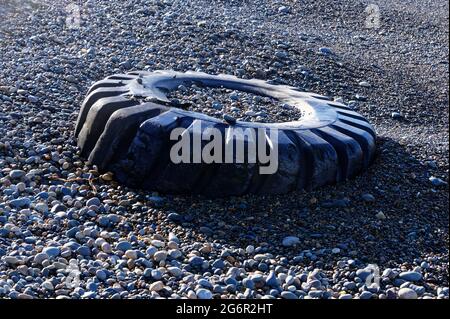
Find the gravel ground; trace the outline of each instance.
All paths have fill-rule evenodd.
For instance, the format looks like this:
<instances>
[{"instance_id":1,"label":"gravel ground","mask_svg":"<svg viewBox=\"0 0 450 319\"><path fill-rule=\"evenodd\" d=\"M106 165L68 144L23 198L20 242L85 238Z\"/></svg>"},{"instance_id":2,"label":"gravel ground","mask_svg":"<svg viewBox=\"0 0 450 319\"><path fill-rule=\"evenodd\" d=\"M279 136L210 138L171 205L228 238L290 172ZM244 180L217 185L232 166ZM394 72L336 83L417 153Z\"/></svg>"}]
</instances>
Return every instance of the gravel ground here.
<instances>
[{"instance_id":1,"label":"gravel ground","mask_svg":"<svg viewBox=\"0 0 450 319\"><path fill-rule=\"evenodd\" d=\"M254 94L234 91L223 88L204 88L193 85L189 87L182 86L167 95L173 105L177 107L191 111L195 111L206 114L219 119L229 116L236 120L262 123L287 122L298 120L303 116L302 111L291 105L279 102L275 99Z\"/></svg>"},{"instance_id":2,"label":"gravel ground","mask_svg":"<svg viewBox=\"0 0 450 319\"><path fill-rule=\"evenodd\" d=\"M434 0L401 2L379 1L380 26L374 18L367 24L367 1L334 1L332 5L326 0L286 1L146 1L140 0L80 1L81 25L71 30L66 22L68 1L21 1L5 0L0 3L0 298L162 298L281 298L404 299L448 297L449 158L448 77L448 2ZM249 196L212 200L196 197L144 193L117 185L108 173L101 175L80 158L72 132L80 105L89 84L113 73L145 69L195 70L233 74L243 78L259 78L290 85L342 100L372 121L379 135L379 154L372 168L354 180L308 192L298 192L280 196ZM366 282L373 264L377 265L381 278L379 284Z\"/></svg>"}]
</instances>

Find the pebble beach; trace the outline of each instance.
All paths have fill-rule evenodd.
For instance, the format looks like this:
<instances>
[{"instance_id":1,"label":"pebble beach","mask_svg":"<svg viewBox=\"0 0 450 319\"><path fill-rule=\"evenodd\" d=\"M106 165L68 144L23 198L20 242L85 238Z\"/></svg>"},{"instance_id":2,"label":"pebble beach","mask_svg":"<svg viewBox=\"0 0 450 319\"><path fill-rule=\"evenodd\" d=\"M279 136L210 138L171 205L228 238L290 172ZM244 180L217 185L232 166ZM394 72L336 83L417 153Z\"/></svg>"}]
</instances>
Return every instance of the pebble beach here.
<instances>
[{"instance_id":1,"label":"pebble beach","mask_svg":"<svg viewBox=\"0 0 450 319\"><path fill-rule=\"evenodd\" d=\"M251 0L247 1L159 0L16 1L6 0L0 2L0 298L18 299L54 298L61 299L154 299L161 298L214 299L449 299L449 115L449 48L448 43L449 3L432 0L404 2L378 0L375 8L370 1L337 1L313 0L299 1ZM115 73L160 69L189 70L267 80L273 84L287 84L343 102L367 118L378 132L377 156L372 166L354 179L313 190L292 192L284 195L246 196L214 199L197 196L164 194L123 187L109 172L100 172L80 156L73 132L82 101L91 84ZM228 116L242 121L279 122L298 120L302 113L270 99L229 90L182 87L170 94L173 105L221 118Z\"/></svg>"}]
</instances>

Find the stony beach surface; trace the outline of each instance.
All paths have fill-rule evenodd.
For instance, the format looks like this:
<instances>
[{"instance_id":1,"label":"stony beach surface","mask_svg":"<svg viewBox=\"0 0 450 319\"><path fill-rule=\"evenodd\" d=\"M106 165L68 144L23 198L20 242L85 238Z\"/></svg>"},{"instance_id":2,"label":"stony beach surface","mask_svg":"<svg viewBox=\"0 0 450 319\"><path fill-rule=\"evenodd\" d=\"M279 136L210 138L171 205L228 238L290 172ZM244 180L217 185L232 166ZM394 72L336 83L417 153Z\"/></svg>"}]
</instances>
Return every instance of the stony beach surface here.
<instances>
[{"instance_id":1,"label":"stony beach surface","mask_svg":"<svg viewBox=\"0 0 450 319\"><path fill-rule=\"evenodd\" d=\"M5 1L0 2L0 298L256 298L415 299L448 298L449 163L448 72L448 2L428 0L402 4L392 1L378 1L379 21L371 15L378 12L365 1L303 1L167 1L163 0L85 1L76 9L70 1ZM111 174L100 172L80 158L72 132L82 99L91 84L111 74L136 70L197 70L214 74L221 73L291 85L343 101L369 119L379 135L377 158L369 170L352 180L336 185L279 196L249 196L214 199L143 192L118 185ZM227 112L233 102L227 97L220 103ZM270 120L283 121L282 115L272 114Z\"/></svg>"},{"instance_id":2,"label":"stony beach surface","mask_svg":"<svg viewBox=\"0 0 450 319\"><path fill-rule=\"evenodd\" d=\"M231 117L236 120L242 121L264 123L278 123L295 121L301 119L303 115L301 110L292 105L280 102L272 98L244 92L239 92L222 88L204 88L193 85L189 87L182 86L167 95L172 105L186 110L200 112L216 118L222 119L227 116Z\"/></svg>"}]
</instances>

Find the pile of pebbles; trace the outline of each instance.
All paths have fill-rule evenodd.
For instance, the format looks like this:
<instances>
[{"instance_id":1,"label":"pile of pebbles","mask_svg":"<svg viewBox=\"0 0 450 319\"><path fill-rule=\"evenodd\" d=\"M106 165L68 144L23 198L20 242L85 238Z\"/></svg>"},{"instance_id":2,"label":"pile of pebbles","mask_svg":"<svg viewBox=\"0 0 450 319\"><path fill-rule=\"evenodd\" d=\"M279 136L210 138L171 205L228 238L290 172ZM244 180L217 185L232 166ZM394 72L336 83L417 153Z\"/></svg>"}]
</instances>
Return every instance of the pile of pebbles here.
<instances>
[{"instance_id":1,"label":"pile of pebbles","mask_svg":"<svg viewBox=\"0 0 450 319\"><path fill-rule=\"evenodd\" d=\"M245 92L240 92L222 88L199 87L194 85L188 87L181 85L177 90L171 91L168 95L172 105L186 110L193 111L209 115L213 117L221 119L226 115L240 121L267 123L275 123L295 121L301 119L303 112L295 107L272 98Z\"/></svg>"},{"instance_id":2,"label":"pile of pebbles","mask_svg":"<svg viewBox=\"0 0 450 319\"><path fill-rule=\"evenodd\" d=\"M250 298L423 299L448 297L448 89L448 18L448 3L432 0L380 7L382 25L377 30L364 27L366 2L337 1L331 6L325 0L308 0L298 4L267 0L241 1L87 0L80 7L80 27L66 25L68 1L9 1L0 3L0 251L0 298ZM214 199L143 192L119 186L109 172L100 172L81 158L72 133L82 99L91 83L113 73L155 69L193 70L216 74L223 73L291 85L344 101L374 123L379 136L377 160L366 173L352 180L315 190L275 196L249 196ZM209 92L199 94L201 98L210 94L228 113L231 92L218 96ZM285 121L271 106L267 103L267 120ZM263 107L240 92L238 102L245 100L248 106ZM290 121L299 114L286 115Z\"/></svg>"}]
</instances>

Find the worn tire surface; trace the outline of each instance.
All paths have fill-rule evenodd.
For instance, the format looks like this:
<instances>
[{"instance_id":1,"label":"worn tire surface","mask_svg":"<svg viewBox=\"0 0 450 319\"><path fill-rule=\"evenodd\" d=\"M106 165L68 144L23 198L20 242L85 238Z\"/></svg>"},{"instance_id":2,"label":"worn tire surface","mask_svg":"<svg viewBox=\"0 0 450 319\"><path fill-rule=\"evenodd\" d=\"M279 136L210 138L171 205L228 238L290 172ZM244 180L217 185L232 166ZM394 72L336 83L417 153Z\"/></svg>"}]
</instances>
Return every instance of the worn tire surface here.
<instances>
[{"instance_id":1,"label":"worn tire surface","mask_svg":"<svg viewBox=\"0 0 450 319\"><path fill-rule=\"evenodd\" d=\"M246 193L265 194L277 194L299 189L308 189L345 180L352 177L369 166L375 156L376 136L374 129L362 116L345 105L316 94L301 92L296 88L283 85L273 85L261 80L246 80L226 75L212 75L194 72L155 71L151 72L136 72L114 75L96 83L90 88L81 108L76 125L75 132L82 155L86 157L102 171L112 171L118 181L132 187L171 193L189 193L213 196L241 195ZM215 163L186 163L174 164L169 157L170 148L177 141L170 141L169 134L174 127L182 127L192 136L192 128L197 121L201 121L202 128L215 127L224 134L227 127L278 129L278 171L270 175L259 174L259 163L233 163L229 164ZM223 87L272 97L299 107L306 115L298 121L283 123L271 123L237 122L232 124L198 113L171 107L165 93L176 88L181 84L188 85L193 83L206 86ZM146 97L150 102L138 102L133 96Z\"/></svg>"}]
</instances>

